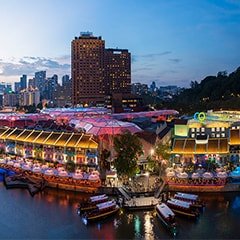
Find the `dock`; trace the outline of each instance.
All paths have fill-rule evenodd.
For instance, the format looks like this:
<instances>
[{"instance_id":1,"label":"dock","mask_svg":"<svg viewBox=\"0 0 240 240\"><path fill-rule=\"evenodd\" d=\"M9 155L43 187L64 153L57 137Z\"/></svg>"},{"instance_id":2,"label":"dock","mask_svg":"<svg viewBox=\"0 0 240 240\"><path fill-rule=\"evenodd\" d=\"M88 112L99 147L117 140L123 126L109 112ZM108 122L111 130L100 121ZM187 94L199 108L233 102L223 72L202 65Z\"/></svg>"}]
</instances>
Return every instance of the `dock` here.
<instances>
[{"instance_id":1,"label":"dock","mask_svg":"<svg viewBox=\"0 0 240 240\"><path fill-rule=\"evenodd\" d=\"M154 197L143 197L135 198L135 197L131 199L126 201L125 202L123 206L128 210L150 210L154 209L157 204L159 203L159 199L158 199Z\"/></svg>"}]
</instances>

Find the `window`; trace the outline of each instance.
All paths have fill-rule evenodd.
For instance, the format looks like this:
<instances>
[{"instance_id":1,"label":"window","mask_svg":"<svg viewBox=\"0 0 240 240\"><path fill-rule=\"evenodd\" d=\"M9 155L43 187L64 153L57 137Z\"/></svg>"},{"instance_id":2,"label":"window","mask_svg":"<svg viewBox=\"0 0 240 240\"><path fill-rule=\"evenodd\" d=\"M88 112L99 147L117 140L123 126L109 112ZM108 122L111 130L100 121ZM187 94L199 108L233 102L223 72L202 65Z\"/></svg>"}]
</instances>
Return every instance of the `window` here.
<instances>
[{"instance_id":1,"label":"window","mask_svg":"<svg viewBox=\"0 0 240 240\"><path fill-rule=\"evenodd\" d=\"M197 128L196 131L199 132L200 132L200 128Z\"/></svg>"},{"instance_id":2,"label":"window","mask_svg":"<svg viewBox=\"0 0 240 240\"><path fill-rule=\"evenodd\" d=\"M222 132L221 137L225 137L225 133L223 133Z\"/></svg>"},{"instance_id":3,"label":"window","mask_svg":"<svg viewBox=\"0 0 240 240\"><path fill-rule=\"evenodd\" d=\"M205 132L205 128L201 128L201 132Z\"/></svg>"},{"instance_id":4,"label":"window","mask_svg":"<svg viewBox=\"0 0 240 240\"><path fill-rule=\"evenodd\" d=\"M194 138L195 138L195 134L191 134L191 137Z\"/></svg>"},{"instance_id":5,"label":"window","mask_svg":"<svg viewBox=\"0 0 240 240\"><path fill-rule=\"evenodd\" d=\"M221 130L222 131L224 132L225 131L225 127L222 127Z\"/></svg>"},{"instance_id":6,"label":"window","mask_svg":"<svg viewBox=\"0 0 240 240\"><path fill-rule=\"evenodd\" d=\"M211 131L214 132L215 132L215 128L211 128Z\"/></svg>"},{"instance_id":7,"label":"window","mask_svg":"<svg viewBox=\"0 0 240 240\"><path fill-rule=\"evenodd\" d=\"M220 134L216 134L216 137L219 138L220 136Z\"/></svg>"},{"instance_id":8,"label":"window","mask_svg":"<svg viewBox=\"0 0 240 240\"><path fill-rule=\"evenodd\" d=\"M191 132L195 132L195 128L191 128Z\"/></svg>"},{"instance_id":9,"label":"window","mask_svg":"<svg viewBox=\"0 0 240 240\"><path fill-rule=\"evenodd\" d=\"M211 136L213 138L215 138L215 133L212 133Z\"/></svg>"},{"instance_id":10,"label":"window","mask_svg":"<svg viewBox=\"0 0 240 240\"><path fill-rule=\"evenodd\" d=\"M220 131L220 127L217 127L216 130L218 133Z\"/></svg>"}]
</instances>

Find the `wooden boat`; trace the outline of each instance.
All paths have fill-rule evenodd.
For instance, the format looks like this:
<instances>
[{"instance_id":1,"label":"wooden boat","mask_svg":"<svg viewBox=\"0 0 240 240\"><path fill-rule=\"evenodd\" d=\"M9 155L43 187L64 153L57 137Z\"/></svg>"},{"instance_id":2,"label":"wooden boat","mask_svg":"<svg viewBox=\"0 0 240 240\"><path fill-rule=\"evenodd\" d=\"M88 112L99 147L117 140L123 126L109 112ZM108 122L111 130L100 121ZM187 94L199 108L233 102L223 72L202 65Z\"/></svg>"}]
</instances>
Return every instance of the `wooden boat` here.
<instances>
[{"instance_id":1,"label":"wooden boat","mask_svg":"<svg viewBox=\"0 0 240 240\"><path fill-rule=\"evenodd\" d=\"M145 197L141 198L134 198L130 200L126 201L125 200L124 208L128 210L129 211L148 210L153 210L159 202L159 200L155 198L151 197Z\"/></svg>"},{"instance_id":2,"label":"wooden boat","mask_svg":"<svg viewBox=\"0 0 240 240\"><path fill-rule=\"evenodd\" d=\"M119 207L113 199L112 201L108 201L103 203L97 204L97 208L96 209L89 212L85 212L85 213L83 216L83 221L86 225L88 222L100 220L107 217L112 215L116 213L119 209Z\"/></svg>"},{"instance_id":3,"label":"wooden boat","mask_svg":"<svg viewBox=\"0 0 240 240\"><path fill-rule=\"evenodd\" d=\"M91 197L86 201L82 203L79 203L78 210L78 212L79 214L84 212L87 211L93 210L97 208L97 204L103 203L108 201L108 196L105 195L107 194L103 194L101 195L93 196Z\"/></svg>"},{"instance_id":4,"label":"wooden boat","mask_svg":"<svg viewBox=\"0 0 240 240\"><path fill-rule=\"evenodd\" d=\"M176 236L177 232L177 225L175 219L175 215L171 209L164 203L163 203L156 205L156 209L157 215L158 217L167 229L170 230L171 234L174 236Z\"/></svg>"},{"instance_id":5,"label":"wooden boat","mask_svg":"<svg viewBox=\"0 0 240 240\"><path fill-rule=\"evenodd\" d=\"M188 202L172 198L173 199L171 199L167 201L167 205L171 208L173 212L179 215L180 215L192 218L197 218L199 216L199 212L197 210L193 209L190 202Z\"/></svg>"},{"instance_id":6,"label":"wooden boat","mask_svg":"<svg viewBox=\"0 0 240 240\"><path fill-rule=\"evenodd\" d=\"M198 195L185 193L177 192L174 196L175 199L178 199L183 201L190 202L192 207L198 208L201 209L206 205L200 200Z\"/></svg>"}]
</instances>

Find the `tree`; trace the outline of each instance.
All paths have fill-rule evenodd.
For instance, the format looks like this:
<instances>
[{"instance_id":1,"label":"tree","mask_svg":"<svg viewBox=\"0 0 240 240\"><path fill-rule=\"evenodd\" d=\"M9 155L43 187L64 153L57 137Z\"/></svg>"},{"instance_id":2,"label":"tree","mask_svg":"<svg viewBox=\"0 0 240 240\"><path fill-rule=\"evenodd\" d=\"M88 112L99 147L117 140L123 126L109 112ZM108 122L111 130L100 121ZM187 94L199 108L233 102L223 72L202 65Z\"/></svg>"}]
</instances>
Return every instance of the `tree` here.
<instances>
[{"instance_id":1,"label":"tree","mask_svg":"<svg viewBox=\"0 0 240 240\"><path fill-rule=\"evenodd\" d=\"M110 157L111 153L109 150L105 149L103 149L100 155L100 166L101 170L110 170L110 163L106 160Z\"/></svg>"},{"instance_id":2,"label":"tree","mask_svg":"<svg viewBox=\"0 0 240 240\"><path fill-rule=\"evenodd\" d=\"M164 162L162 161L166 160L168 161L171 155L170 153L170 149L169 145L162 144L160 141L155 147L154 152L154 154L155 158L159 165L159 176L161 175L162 165Z\"/></svg>"},{"instance_id":3,"label":"tree","mask_svg":"<svg viewBox=\"0 0 240 240\"><path fill-rule=\"evenodd\" d=\"M67 171L72 172L76 171L75 170L76 164L75 165L74 161L70 160L68 160L66 164L66 167Z\"/></svg>"},{"instance_id":4,"label":"tree","mask_svg":"<svg viewBox=\"0 0 240 240\"><path fill-rule=\"evenodd\" d=\"M132 134L128 131L125 132L125 133L121 135L114 138L114 148L117 154L114 164L117 170L118 175L125 177L131 177L135 175L138 170L137 162L138 158L138 156L142 154L143 153L142 148L142 144L137 136Z\"/></svg>"}]
</instances>

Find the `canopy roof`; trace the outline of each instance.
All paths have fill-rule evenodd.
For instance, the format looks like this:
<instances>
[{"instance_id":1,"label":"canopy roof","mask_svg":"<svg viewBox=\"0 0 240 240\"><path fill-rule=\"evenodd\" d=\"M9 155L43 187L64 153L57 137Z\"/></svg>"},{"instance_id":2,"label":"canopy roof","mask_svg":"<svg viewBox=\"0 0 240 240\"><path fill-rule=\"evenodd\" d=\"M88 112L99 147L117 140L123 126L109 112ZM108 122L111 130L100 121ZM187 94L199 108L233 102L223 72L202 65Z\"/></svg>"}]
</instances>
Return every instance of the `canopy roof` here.
<instances>
[{"instance_id":1,"label":"canopy roof","mask_svg":"<svg viewBox=\"0 0 240 240\"><path fill-rule=\"evenodd\" d=\"M0 140L9 140L22 142L32 144L37 144L55 146L63 147L86 148L92 148L97 149L98 145L92 138L91 134L76 133L54 132L34 130L19 129L15 128L16 129L8 128L0 128Z\"/></svg>"},{"instance_id":2,"label":"canopy roof","mask_svg":"<svg viewBox=\"0 0 240 240\"><path fill-rule=\"evenodd\" d=\"M229 144L232 145L240 145L240 129L231 129L230 132L230 140Z\"/></svg>"},{"instance_id":3,"label":"canopy roof","mask_svg":"<svg viewBox=\"0 0 240 240\"><path fill-rule=\"evenodd\" d=\"M196 144L196 143L195 139L191 139L185 138L187 139L175 139L174 141L172 153L179 154L216 154L220 153L221 154L228 153L228 142L227 138L214 138L208 139L207 144Z\"/></svg>"}]
</instances>

